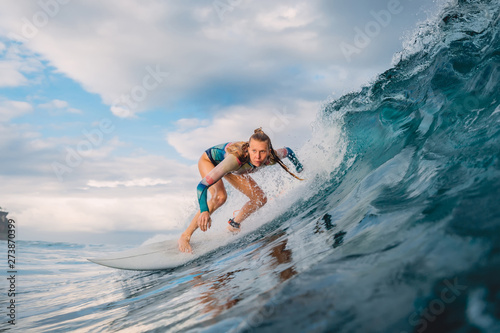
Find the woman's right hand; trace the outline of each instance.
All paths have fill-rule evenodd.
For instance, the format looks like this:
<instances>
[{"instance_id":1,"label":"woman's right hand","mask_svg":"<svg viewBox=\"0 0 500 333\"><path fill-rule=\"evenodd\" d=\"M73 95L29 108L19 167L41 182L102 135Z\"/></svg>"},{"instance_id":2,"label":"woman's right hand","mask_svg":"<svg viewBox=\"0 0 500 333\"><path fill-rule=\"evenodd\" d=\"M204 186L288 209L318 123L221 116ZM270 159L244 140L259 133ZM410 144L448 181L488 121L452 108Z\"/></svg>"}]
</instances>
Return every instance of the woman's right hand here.
<instances>
[{"instance_id":1,"label":"woman's right hand","mask_svg":"<svg viewBox=\"0 0 500 333\"><path fill-rule=\"evenodd\" d=\"M204 232L208 230L211 226L211 222L210 213L206 211L201 213L198 219L198 225L200 229Z\"/></svg>"}]
</instances>

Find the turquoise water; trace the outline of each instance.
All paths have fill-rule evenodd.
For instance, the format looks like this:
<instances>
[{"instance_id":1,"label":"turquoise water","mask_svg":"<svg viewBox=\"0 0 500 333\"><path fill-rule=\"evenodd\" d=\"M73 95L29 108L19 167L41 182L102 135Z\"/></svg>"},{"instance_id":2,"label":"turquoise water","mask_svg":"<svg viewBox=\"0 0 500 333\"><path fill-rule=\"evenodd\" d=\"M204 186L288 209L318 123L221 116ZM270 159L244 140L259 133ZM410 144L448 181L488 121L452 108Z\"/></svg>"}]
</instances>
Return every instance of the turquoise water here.
<instances>
[{"instance_id":1,"label":"turquoise water","mask_svg":"<svg viewBox=\"0 0 500 333\"><path fill-rule=\"evenodd\" d=\"M459 1L444 8L436 19L420 27L401 53L395 56L395 65L358 92L349 94L325 105L314 126L313 137L298 154L320 164L328 154L329 167L304 165L318 172L308 174L308 182L293 193L293 202L261 227L175 270L155 272L118 271L92 264L84 259L100 253L117 249L104 246L35 242L18 242L20 261L17 281L17 325L11 327L3 317L0 329L27 332L160 332L169 331L216 332L283 332L500 332L500 122L500 79L499 1ZM8 299L2 293L1 308L6 309Z\"/></svg>"}]
</instances>

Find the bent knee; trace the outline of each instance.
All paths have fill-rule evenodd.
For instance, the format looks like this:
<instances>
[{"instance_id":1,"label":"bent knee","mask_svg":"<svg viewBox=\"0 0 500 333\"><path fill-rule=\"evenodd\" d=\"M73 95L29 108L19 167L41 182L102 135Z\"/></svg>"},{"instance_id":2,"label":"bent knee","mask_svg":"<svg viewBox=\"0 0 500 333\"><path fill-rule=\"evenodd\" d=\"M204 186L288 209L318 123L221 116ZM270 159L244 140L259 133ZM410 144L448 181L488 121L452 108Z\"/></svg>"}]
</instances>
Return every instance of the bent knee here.
<instances>
[{"instance_id":1,"label":"bent knee","mask_svg":"<svg viewBox=\"0 0 500 333\"><path fill-rule=\"evenodd\" d=\"M262 194L255 198L254 201L258 206L259 207L260 207L264 206L267 202L267 198L265 194Z\"/></svg>"},{"instance_id":2,"label":"bent knee","mask_svg":"<svg viewBox=\"0 0 500 333\"><path fill-rule=\"evenodd\" d=\"M216 207L218 208L223 205L226 201L227 199L227 195L223 194L217 194L213 200Z\"/></svg>"}]
</instances>

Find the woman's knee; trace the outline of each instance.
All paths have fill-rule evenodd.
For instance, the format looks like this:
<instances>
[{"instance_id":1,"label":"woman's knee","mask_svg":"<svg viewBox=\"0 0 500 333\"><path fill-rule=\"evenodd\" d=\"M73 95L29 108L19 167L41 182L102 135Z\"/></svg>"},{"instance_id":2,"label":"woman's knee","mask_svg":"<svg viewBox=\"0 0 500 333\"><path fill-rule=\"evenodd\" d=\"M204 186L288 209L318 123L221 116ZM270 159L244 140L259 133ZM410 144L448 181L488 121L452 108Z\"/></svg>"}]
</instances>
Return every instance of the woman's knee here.
<instances>
[{"instance_id":1,"label":"woman's knee","mask_svg":"<svg viewBox=\"0 0 500 333\"><path fill-rule=\"evenodd\" d=\"M252 201L256 204L259 208L263 206L267 203L267 198L265 194L264 193L260 193L254 197Z\"/></svg>"},{"instance_id":2,"label":"woman's knee","mask_svg":"<svg viewBox=\"0 0 500 333\"><path fill-rule=\"evenodd\" d=\"M227 194L225 193L218 193L213 199L214 204L216 209L220 207L226 202L227 198Z\"/></svg>"}]
</instances>

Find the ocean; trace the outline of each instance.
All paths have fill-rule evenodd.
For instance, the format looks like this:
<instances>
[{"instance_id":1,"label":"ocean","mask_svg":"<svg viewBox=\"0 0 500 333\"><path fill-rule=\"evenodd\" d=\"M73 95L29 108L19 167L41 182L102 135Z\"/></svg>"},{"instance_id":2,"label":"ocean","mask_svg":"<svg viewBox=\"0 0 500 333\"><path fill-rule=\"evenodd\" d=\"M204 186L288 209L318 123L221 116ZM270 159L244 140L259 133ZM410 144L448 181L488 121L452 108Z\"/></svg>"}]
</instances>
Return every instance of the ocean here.
<instances>
[{"instance_id":1,"label":"ocean","mask_svg":"<svg viewBox=\"0 0 500 333\"><path fill-rule=\"evenodd\" d=\"M91 263L85 259L121 249L108 245L91 245L22 241L16 241L16 274L7 273L10 267L2 266L5 287L14 286L15 298L2 291L0 298L2 332L414 332L500 332L500 0L471 1L449 1L434 18L420 25L413 35L406 38L402 51L394 55L393 66L358 91L324 103L313 126L312 135L297 152L305 167L305 182L288 181L283 174L263 171L262 179L271 178L266 186L272 200L250 220L255 226L237 236L227 236L221 246L176 269L150 272L116 270ZM11 299L15 299L15 325L9 323L12 306ZM7 241L0 243L7 253ZM213 237L207 233L195 237ZM14 283L8 279L15 274Z\"/></svg>"}]
</instances>

